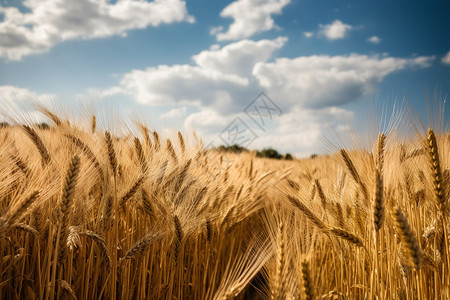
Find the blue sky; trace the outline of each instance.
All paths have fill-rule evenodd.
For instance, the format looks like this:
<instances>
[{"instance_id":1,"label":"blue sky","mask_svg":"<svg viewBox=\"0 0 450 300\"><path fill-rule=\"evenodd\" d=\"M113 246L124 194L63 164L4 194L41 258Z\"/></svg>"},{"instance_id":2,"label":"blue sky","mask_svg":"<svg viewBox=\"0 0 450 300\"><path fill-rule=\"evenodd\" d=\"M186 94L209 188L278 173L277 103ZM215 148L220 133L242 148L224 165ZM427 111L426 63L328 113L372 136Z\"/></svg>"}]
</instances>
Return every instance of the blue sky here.
<instances>
[{"instance_id":1,"label":"blue sky","mask_svg":"<svg viewBox=\"0 0 450 300\"><path fill-rule=\"evenodd\" d=\"M49 98L60 107L70 102L83 101L87 98L97 106L113 103L118 110L127 114L149 114L148 125L157 128L174 127L188 133L194 130L211 145L238 142L250 148L275 147L281 151L304 155L322 151L322 137L333 128L343 135L350 124L359 128L365 128L367 117L361 112L376 99L388 107L406 97L421 115L425 115L423 102L437 93L444 95L437 100L442 103L450 91L450 3L446 1L362 1L238 0L234 1L174 0L145 1L131 0L34 0L22 1L0 0L0 98L12 104L29 99L45 101ZM234 139L237 133L246 130L251 138ZM263 91L270 100L256 97Z\"/></svg>"}]
</instances>

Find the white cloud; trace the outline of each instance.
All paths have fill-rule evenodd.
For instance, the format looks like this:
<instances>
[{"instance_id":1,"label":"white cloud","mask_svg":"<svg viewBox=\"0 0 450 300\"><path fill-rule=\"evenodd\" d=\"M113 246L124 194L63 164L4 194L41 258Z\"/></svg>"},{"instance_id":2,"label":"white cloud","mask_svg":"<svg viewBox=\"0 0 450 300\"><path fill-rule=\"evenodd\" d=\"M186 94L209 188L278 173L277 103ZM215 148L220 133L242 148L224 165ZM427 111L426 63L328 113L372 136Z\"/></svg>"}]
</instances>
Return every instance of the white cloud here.
<instances>
[{"instance_id":1,"label":"white cloud","mask_svg":"<svg viewBox=\"0 0 450 300\"><path fill-rule=\"evenodd\" d=\"M187 108L184 106L180 107L179 107L172 109L165 113L161 114L160 118L163 119L177 119L182 118L186 116Z\"/></svg>"},{"instance_id":2,"label":"white cloud","mask_svg":"<svg viewBox=\"0 0 450 300\"><path fill-rule=\"evenodd\" d=\"M119 86L114 91L120 90L130 95L139 102L154 105L177 105L193 107L199 111L186 116L184 125L187 130L195 130L206 140L220 144L219 134L238 116L252 126L256 127L243 111L261 90L265 90L269 96L285 113L271 122L271 127L264 132L258 132L259 138L249 147L256 148L271 146L283 152L287 151L303 155L316 151L321 142L320 137L332 126L339 128L347 128L345 122L353 118L352 112L338 106L359 99L363 96L376 91L379 84L388 75L400 70L429 67L435 57L398 58L387 56L353 54L346 56L302 56L294 58L279 58L271 61L275 54L288 40L280 37L276 39L255 41L244 40L221 47L215 46L192 57L193 65L162 65L141 70L134 70L124 75ZM179 113L175 110L169 114Z\"/></svg>"},{"instance_id":3,"label":"white cloud","mask_svg":"<svg viewBox=\"0 0 450 300\"><path fill-rule=\"evenodd\" d=\"M450 50L441 60L442 63L445 64L450 64Z\"/></svg>"},{"instance_id":4,"label":"white cloud","mask_svg":"<svg viewBox=\"0 0 450 300\"><path fill-rule=\"evenodd\" d=\"M0 120L10 122L10 121L17 122L40 122L47 121L45 117L39 112L33 104L42 104L49 107L53 104L56 97L55 95L46 93L38 93L25 88L8 85L0 86Z\"/></svg>"},{"instance_id":5,"label":"white cloud","mask_svg":"<svg viewBox=\"0 0 450 300\"><path fill-rule=\"evenodd\" d=\"M223 32L223 28L219 27L212 30L211 34L216 35L217 40L221 41L228 40L237 40L250 37L257 33L271 30L276 27L274 20L271 15L277 14L281 14L283 8L291 2L291 0L237 0L225 7L220 14L221 17L226 18L233 18L234 20L226 32Z\"/></svg>"},{"instance_id":6,"label":"white cloud","mask_svg":"<svg viewBox=\"0 0 450 300\"><path fill-rule=\"evenodd\" d=\"M206 142L213 141L216 143L219 142L217 135L224 130L229 123L238 115L236 114L229 114L225 116L221 114L215 110L210 108L205 108L200 111L189 115L186 119L184 124L186 129L190 131L194 130L200 133Z\"/></svg>"},{"instance_id":7,"label":"white cloud","mask_svg":"<svg viewBox=\"0 0 450 300\"><path fill-rule=\"evenodd\" d=\"M157 105L166 105L185 104L208 105L219 104L223 101L227 101L227 97L223 95L229 91L237 91L248 87L249 83L248 79L232 74L224 74L218 71L204 69L197 66L183 65L175 65L171 66L161 65L156 68L152 67L142 70L134 70L129 73L125 74L120 84L124 92L132 94L137 101L144 104Z\"/></svg>"},{"instance_id":8,"label":"white cloud","mask_svg":"<svg viewBox=\"0 0 450 300\"><path fill-rule=\"evenodd\" d=\"M235 74L241 76L250 76L253 68L256 63L266 61L273 56L275 51L279 50L288 40L286 37L279 37L274 40L262 40L258 41L244 40L227 45L222 48L215 48L203 51L193 57L193 59L197 65L204 69L219 71L226 74Z\"/></svg>"},{"instance_id":9,"label":"white cloud","mask_svg":"<svg viewBox=\"0 0 450 300\"><path fill-rule=\"evenodd\" d=\"M4 103L6 102L13 103L31 101L48 102L50 99L56 97L52 94L40 94L25 88L21 88L14 86L8 85L0 86L0 101Z\"/></svg>"},{"instance_id":10,"label":"white cloud","mask_svg":"<svg viewBox=\"0 0 450 300\"><path fill-rule=\"evenodd\" d=\"M350 110L334 107L328 107L320 109L308 109L297 107L293 107L290 111L284 114L275 120L276 125L273 131L265 133L261 133L255 141L250 146L258 149L267 148L269 145L284 153L288 152L300 157L309 155L315 152L325 153L322 139L325 133L330 131L331 128L336 128L343 127L343 124L349 124L353 121L354 114Z\"/></svg>"},{"instance_id":11,"label":"white cloud","mask_svg":"<svg viewBox=\"0 0 450 300\"><path fill-rule=\"evenodd\" d=\"M158 26L162 24L185 21L194 23L194 18L188 14L185 1L179 0L155 0L151 2L134 0L122 0L112 3L108 0L26 0L23 4L30 12L22 13L17 8L0 6L0 14L4 15L3 21L0 22L0 57L4 57L10 60L19 60L24 56L34 53L46 52L56 44L65 41L79 38L89 39L120 35L124 36L128 30L145 28L149 26Z\"/></svg>"},{"instance_id":12,"label":"white cloud","mask_svg":"<svg viewBox=\"0 0 450 300\"><path fill-rule=\"evenodd\" d=\"M379 44L381 41L381 39L377 36L372 36L366 40L369 42L375 44Z\"/></svg>"},{"instance_id":13,"label":"white cloud","mask_svg":"<svg viewBox=\"0 0 450 300\"><path fill-rule=\"evenodd\" d=\"M350 30L354 27L348 24L345 24L339 20L335 20L333 23L325 25L320 24L319 27L321 28L320 33L324 35L327 39L332 40L342 39L345 38Z\"/></svg>"},{"instance_id":14,"label":"white cloud","mask_svg":"<svg viewBox=\"0 0 450 300\"><path fill-rule=\"evenodd\" d=\"M244 40L227 45L222 48L213 47L214 50L205 50L192 57L196 65L179 65L151 67L144 70L134 70L124 75L119 86L123 92L130 94L139 102L154 105L192 104L205 107L212 107L225 113L234 109L238 106L237 99L244 101L251 99L258 90L254 83L255 79L251 75L254 65L258 62L264 62L271 58L275 52L283 46L287 39L280 37L274 40L264 40L256 41ZM117 87L109 90L117 91Z\"/></svg>"},{"instance_id":15,"label":"white cloud","mask_svg":"<svg viewBox=\"0 0 450 300\"><path fill-rule=\"evenodd\" d=\"M303 34L306 38L310 38L314 36L314 33L312 32L303 32Z\"/></svg>"},{"instance_id":16,"label":"white cloud","mask_svg":"<svg viewBox=\"0 0 450 300\"><path fill-rule=\"evenodd\" d=\"M334 107L330 107L319 109L307 109L294 106L291 110L280 116L275 118L270 122L273 128L264 132L258 129L244 113L237 113L224 116L211 109L204 109L199 112L191 114L185 119L185 128L189 131L195 130L204 141L205 145L217 146L224 143L221 137L226 140L226 128L238 117L257 134L256 139L248 145L244 145L251 149L261 149L269 147L273 147L282 153L289 152L298 156L304 156L312 154L314 152L325 152L321 148L323 134L328 131L333 127L338 128L350 123L353 119L353 112L345 109Z\"/></svg>"},{"instance_id":17,"label":"white cloud","mask_svg":"<svg viewBox=\"0 0 450 300\"><path fill-rule=\"evenodd\" d=\"M210 30L210 35L216 35L222 32L224 28L222 27L224 26L218 26L216 27L212 27Z\"/></svg>"},{"instance_id":18,"label":"white cloud","mask_svg":"<svg viewBox=\"0 0 450 300\"><path fill-rule=\"evenodd\" d=\"M291 59L287 58L278 58L275 62L267 63L261 62L256 64L252 74L257 78L261 86L272 93L278 99L283 100L283 105L290 107L297 104L309 107L322 107L338 105L357 100L360 97L376 91L377 85L390 73L407 68L416 67L428 67L435 57L418 57L411 59L372 56L353 54L349 56L308 56Z\"/></svg>"}]
</instances>

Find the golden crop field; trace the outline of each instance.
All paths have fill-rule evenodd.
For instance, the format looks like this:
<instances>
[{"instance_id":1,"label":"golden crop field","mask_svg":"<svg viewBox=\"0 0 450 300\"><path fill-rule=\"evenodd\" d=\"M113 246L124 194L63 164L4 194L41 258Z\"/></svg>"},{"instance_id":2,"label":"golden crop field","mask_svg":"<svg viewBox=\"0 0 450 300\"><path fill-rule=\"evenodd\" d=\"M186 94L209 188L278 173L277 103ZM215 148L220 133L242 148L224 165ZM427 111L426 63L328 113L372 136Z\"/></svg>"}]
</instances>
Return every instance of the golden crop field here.
<instances>
[{"instance_id":1,"label":"golden crop field","mask_svg":"<svg viewBox=\"0 0 450 300\"><path fill-rule=\"evenodd\" d=\"M0 127L0 275L0 299L450 299L449 223L450 133L427 130L406 142L390 132L380 133L370 150L341 149L327 156L290 161L258 158L252 152L233 154L204 149L201 140L181 135L166 136L139 124L140 134L119 135L99 127L94 116L84 124L65 120L45 109L41 109L53 124L48 128L40 128L26 123Z\"/></svg>"}]
</instances>

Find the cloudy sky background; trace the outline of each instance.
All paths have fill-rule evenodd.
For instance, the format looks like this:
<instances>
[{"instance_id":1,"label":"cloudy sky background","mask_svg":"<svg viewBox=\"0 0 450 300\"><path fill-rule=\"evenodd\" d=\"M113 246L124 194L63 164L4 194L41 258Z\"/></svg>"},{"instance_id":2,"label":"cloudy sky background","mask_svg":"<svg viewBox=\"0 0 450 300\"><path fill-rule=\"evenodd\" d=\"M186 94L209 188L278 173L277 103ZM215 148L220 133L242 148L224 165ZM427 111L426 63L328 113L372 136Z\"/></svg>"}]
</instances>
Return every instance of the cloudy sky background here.
<instances>
[{"instance_id":1,"label":"cloudy sky background","mask_svg":"<svg viewBox=\"0 0 450 300\"><path fill-rule=\"evenodd\" d=\"M0 97L3 103L13 104L28 98L46 102L49 98L59 106L87 99L98 106L113 103L118 111L131 115L148 115L147 123L154 128L174 127L188 133L194 130L208 143L219 145L228 126L240 119L257 137L248 147L256 150L271 146L283 152L305 155L324 151L322 137L330 131L344 132L350 124L363 131L368 116L366 107L372 107L375 101L388 108L406 98L420 115L425 116L425 101L439 93L442 104L450 91L450 5L449 1L363 1L237 0L233 1L179 0L156 0L152 1L122 0L113 1L101 0L0 0ZM265 125L261 128L244 110L263 91L282 112L266 119Z\"/></svg>"}]
</instances>

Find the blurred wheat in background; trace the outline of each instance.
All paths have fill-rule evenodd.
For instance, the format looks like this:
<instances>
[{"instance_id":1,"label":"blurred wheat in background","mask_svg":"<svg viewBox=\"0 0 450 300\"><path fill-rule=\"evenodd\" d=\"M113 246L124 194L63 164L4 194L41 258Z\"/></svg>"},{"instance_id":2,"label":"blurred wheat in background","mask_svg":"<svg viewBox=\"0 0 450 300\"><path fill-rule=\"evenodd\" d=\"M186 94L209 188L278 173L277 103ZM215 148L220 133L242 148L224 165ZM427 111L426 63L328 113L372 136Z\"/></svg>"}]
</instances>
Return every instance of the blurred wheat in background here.
<instances>
[{"instance_id":1,"label":"blurred wheat in background","mask_svg":"<svg viewBox=\"0 0 450 300\"><path fill-rule=\"evenodd\" d=\"M178 134L170 136L150 130L143 124L137 124L140 134L115 134L117 127L102 131L95 116L81 124L62 119L47 109L40 108L53 124L47 127L24 123L0 128L0 282L0 298L8 299L450 299L449 197L450 133L430 130L406 141L389 132L380 133L371 150L351 150L351 144L331 155L308 159L285 161L260 158L250 152L238 154L224 153L218 150L205 150L202 141ZM221 159L223 155L232 156L232 165ZM211 151L217 159L211 160Z\"/></svg>"}]
</instances>

